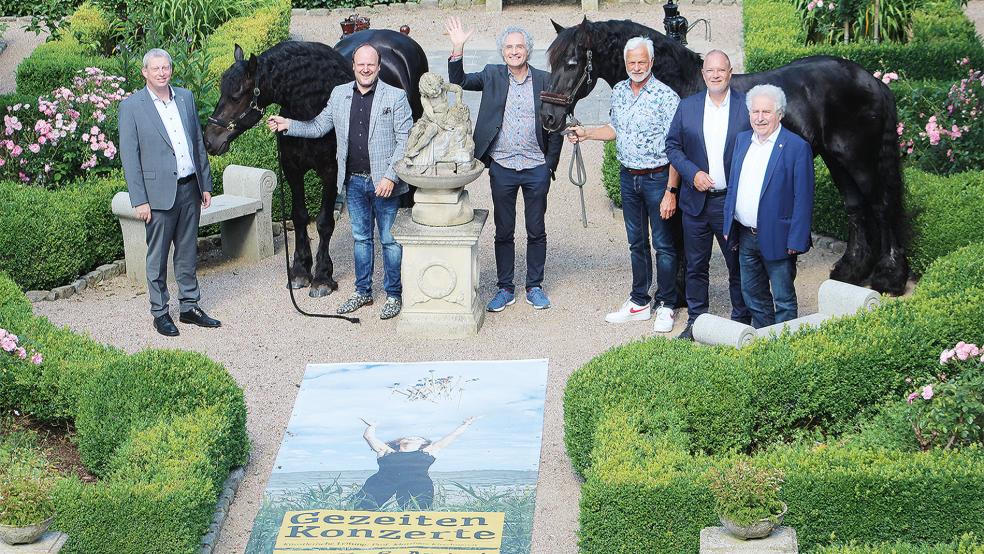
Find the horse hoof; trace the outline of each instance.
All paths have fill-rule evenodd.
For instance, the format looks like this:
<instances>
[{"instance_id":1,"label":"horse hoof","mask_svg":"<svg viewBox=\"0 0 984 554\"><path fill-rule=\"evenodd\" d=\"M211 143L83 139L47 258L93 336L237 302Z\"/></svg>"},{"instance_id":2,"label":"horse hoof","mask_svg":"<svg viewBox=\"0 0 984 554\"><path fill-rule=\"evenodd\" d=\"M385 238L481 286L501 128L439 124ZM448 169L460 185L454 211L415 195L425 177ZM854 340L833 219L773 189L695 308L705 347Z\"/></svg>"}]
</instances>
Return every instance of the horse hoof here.
<instances>
[{"instance_id":1,"label":"horse hoof","mask_svg":"<svg viewBox=\"0 0 984 554\"><path fill-rule=\"evenodd\" d=\"M905 293L908 276L908 267L903 256L902 261L885 256L876 266L872 275L871 282L871 287L878 292L896 296L900 296Z\"/></svg>"},{"instance_id":2,"label":"horse hoof","mask_svg":"<svg viewBox=\"0 0 984 554\"><path fill-rule=\"evenodd\" d=\"M324 297L330 295L334 290L327 285L323 284L316 286L312 287L308 294L311 297L315 298Z\"/></svg>"},{"instance_id":3,"label":"horse hoof","mask_svg":"<svg viewBox=\"0 0 984 554\"><path fill-rule=\"evenodd\" d=\"M288 287L292 289L299 289L308 287L310 284L310 279L305 277L295 277L290 280Z\"/></svg>"},{"instance_id":4,"label":"horse hoof","mask_svg":"<svg viewBox=\"0 0 984 554\"><path fill-rule=\"evenodd\" d=\"M850 261L846 261L842 258L836 262L830 272L830 278L834 280L856 285L861 286L868 275L868 271L863 274L858 270L859 268Z\"/></svg>"}]
</instances>

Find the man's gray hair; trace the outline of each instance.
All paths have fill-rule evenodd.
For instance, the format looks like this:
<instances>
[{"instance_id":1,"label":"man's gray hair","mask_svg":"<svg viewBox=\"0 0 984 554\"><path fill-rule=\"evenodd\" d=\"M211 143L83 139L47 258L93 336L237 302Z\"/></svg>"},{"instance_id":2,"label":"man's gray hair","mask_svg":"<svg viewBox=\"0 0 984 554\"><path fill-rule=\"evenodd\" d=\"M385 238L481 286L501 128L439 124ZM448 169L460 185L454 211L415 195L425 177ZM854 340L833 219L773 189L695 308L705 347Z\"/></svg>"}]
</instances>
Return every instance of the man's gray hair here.
<instances>
[{"instance_id":1,"label":"man's gray hair","mask_svg":"<svg viewBox=\"0 0 984 554\"><path fill-rule=\"evenodd\" d=\"M514 33L519 33L523 35L525 44L528 52L532 52L533 48L533 39L530 33L523 28L514 26L510 26L504 29L497 39L496 43L498 51L501 55L507 36Z\"/></svg>"},{"instance_id":2,"label":"man's gray hair","mask_svg":"<svg viewBox=\"0 0 984 554\"><path fill-rule=\"evenodd\" d=\"M753 87L746 95L746 104L748 109L751 110L753 99L758 96L767 96L774 100L776 109L777 115L784 115L787 104L785 92L780 87L770 84L763 84Z\"/></svg>"},{"instance_id":3,"label":"man's gray hair","mask_svg":"<svg viewBox=\"0 0 984 554\"><path fill-rule=\"evenodd\" d=\"M627 41L623 50L623 60L626 58L629 51L634 50L645 45L650 61L652 61L654 57L654 43L650 38L641 36L631 38Z\"/></svg>"},{"instance_id":4,"label":"man's gray hair","mask_svg":"<svg viewBox=\"0 0 984 554\"><path fill-rule=\"evenodd\" d=\"M158 48L154 48L146 52L146 53L143 57L142 65L143 69L148 67L151 59L156 58L166 58L169 65L173 67L173 62L171 57L168 52L163 49Z\"/></svg>"}]
</instances>

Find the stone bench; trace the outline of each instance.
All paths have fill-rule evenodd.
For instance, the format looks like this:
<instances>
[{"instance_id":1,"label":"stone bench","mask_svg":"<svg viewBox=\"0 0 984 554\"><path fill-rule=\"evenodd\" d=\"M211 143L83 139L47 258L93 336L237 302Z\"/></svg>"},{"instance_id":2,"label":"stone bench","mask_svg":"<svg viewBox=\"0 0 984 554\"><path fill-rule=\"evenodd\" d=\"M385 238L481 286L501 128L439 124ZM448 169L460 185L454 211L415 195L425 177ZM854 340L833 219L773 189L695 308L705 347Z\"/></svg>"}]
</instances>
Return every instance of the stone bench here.
<instances>
[{"instance_id":1,"label":"stone bench","mask_svg":"<svg viewBox=\"0 0 984 554\"><path fill-rule=\"evenodd\" d=\"M202 211L200 225L220 224L222 250L226 257L250 261L258 261L274 254L272 222L272 194L277 185L276 177L271 170L235 165L229 165L222 174L223 194L213 196L210 207ZM116 194L112 201L112 211L119 219L124 241L126 275L138 288L146 289L146 261L147 249L145 223L136 217L136 210L131 205L129 193L124 191ZM173 260L169 260L168 280L173 279Z\"/></svg>"},{"instance_id":2,"label":"stone bench","mask_svg":"<svg viewBox=\"0 0 984 554\"><path fill-rule=\"evenodd\" d=\"M789 321L758 329L748 325L710 314L702 314L694 322L693 331L694 341L705 344L732 346L736 348L744 347L758 338L770 339L786 330L793 332L805 327L819 327L822 322L835 317L855 315L860 310L869 311L880 305L881 299L880 294L869 289L830 279L821 284L818 293L818 313L797 318Z\"/></svg>"}]
</instances>

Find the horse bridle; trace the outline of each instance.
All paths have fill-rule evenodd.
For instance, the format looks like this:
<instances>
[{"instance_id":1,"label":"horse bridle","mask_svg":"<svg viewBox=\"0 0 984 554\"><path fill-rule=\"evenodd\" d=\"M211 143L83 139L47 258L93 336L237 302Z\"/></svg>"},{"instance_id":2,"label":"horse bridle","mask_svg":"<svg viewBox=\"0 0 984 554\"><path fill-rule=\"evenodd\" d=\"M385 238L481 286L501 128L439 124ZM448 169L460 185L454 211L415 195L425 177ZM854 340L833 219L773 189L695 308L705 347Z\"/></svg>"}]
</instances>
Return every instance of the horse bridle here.
<instances>
[{"instance_id":1,"label":"horse bridle","mask_svg":"<svg viewBox=\"0 0 984 554\"><path fill-rule=\"evenodd\" d=\"M211 116L208 117L208 123L213 124L226 129L229 131L233 132L237 129L237 124L250 114L253 111L257 111L262 115L263 111L258 105L258 100L260 95L260 91L259 87L253 87L253 96L250 102L248 109L236 118L227 121Z\"/></svg>"},{"instance_id":2,"label":"horse bridle","mask_svg":"<svg viewBox=\"0 0 984 554\"><path fill-rule=\"evenodd\" d=\"M591 48L586 51L586 63L584 71L581 74L575 85L568 94L553 92L542 91L540 94L541 101L550 104L566 107L571 107L574 102L574 96L581 87L586 84L590 86L592 82L593 61L592 63L593 54Z\"/></svg>"}]
</instances>

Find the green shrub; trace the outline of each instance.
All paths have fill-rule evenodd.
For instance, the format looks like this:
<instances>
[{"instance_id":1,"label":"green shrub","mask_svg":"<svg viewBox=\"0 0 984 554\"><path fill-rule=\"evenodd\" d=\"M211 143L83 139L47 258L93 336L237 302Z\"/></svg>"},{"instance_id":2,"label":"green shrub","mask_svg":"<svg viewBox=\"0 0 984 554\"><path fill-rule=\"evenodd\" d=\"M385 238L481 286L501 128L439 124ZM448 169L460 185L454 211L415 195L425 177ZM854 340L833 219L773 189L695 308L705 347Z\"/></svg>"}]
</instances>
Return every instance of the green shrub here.
<instances>
[{"instance_id":1,"label":"green shrub","mask_svg":"<svg viewBox=\"0 0 984 554\"><path fill-rule=\"evenodd\" d=\"M249 15L231 19L220 26L216 30L205 42L205 48L209 50L212 59L211 66L211 73L217 83L223 72L231 66L234 61L233 53L235 44L240 44L247 56L261 53L276 44L289 38L289 30L291 7L289 0L269 0L266 7L261 8Z\"/></svg>"},{"instance_id":2,"label":"green shrub","mask_svg":"<svg viewBox=\"0 0 984 554\"><path fill-rule=\"evenodd\" d=\"M216 405L225 407L226 429L235 430L236 434L216 437L225 454L218 462L229 462L225 467L245 462L245 413L242 392L222 366L197 353L174 351L147 350L105 365L96 372L84 390L85 402L80 403L75 422L79 434L77 442L83 463L93 473L104 475L116 450L132 434L180 416L186 415L203 406ZM129 400L121 404L121 397Z\"/></svg>"},{"instance_id":3,"label":"green shrub","mask_svg":"<svg viewBox=\"0 0 984 554\"><path fill-rule=\"evenodd\" d=\"M604 154L602 166L602 183L607 195L616 207L620 208L622 207L620 191L620 164L617 159L615 141L607 141L604 145Z\"/></svg>"},{"instance_id":4,"label":"green shrub","mask_svg":"<svg viewBox=\"0 0 984 554\"><path fill-rule=\"evenodd\" d=\"M73 14L70 18L69 33L75 40L81 46L90 54L106 54L112 51L111 16L103 10L89 2L84 2Z\"/></svg>"},{"instance_id":5,"label":"green shrub","mask_svg":"<svg viewBox=\"0 0 984 554\"><path fill-rule=\"evenodd\" d=\"M0 214L0 271L6 271L24 289L47 289L66 284L87 271L118 258L122 252L122 236L117 222L110 209L112 195L125 188L121 176L117 174L108 179L90 179L53 191L7 182L0 182L0 202L5 208Z\"/></svg>"},{"instance_id":6,"label":"green shrub","mask_svg":"<svg viewBox=\"0 0 984 554\"><path fill-rule=\"evenodd\" d=\"M984 543L981 543L973 533L965 533L957 539L944 544L927 545L907 543L899 541L860 546L856 544L825 546L817 549L815 554L980 554L984 553Z\"/></svg>"},{"instance_id":7,"label":"green shrub","mask_svg":"<svg viewBox=\"0 0 984 554\"><path fill-rule=\"evenodd\" d=\"M66 36L59 40L40 45L23 61L17 67L17 94L34 97L35 104L38 96L48 94L55 88L69 84L78 71L90 67L98 67L113 74L118 65L115 60L85 53L85 50L73 36Z\"/></svg>"},{"instance_id":8,"label":"green shrub","mask_svg":"<svg viewBox=\"0 0 984 554\"><path fill-rule=\"evenodd\" d=\"M984 287L984 242L979 242L961 248L946 256L938 259L930 265L923 275L915 292L916 297L945 297L958 294L972 287Z\"/></svg>"},{"instance_id":9,"label":"green shrub","mask_svg":"<svg viewBox=\"0 0 984 554\"><path fill-rule=\"evenodd\" d=\"M747 72L758 72L776 68L803 57L814 55L833 55L853 60L873 72L887 70L898 71L910 79L960 79L965 71L953 62L965 57L969 58L972 67L984 67L984 49L974 36L967 34L967 18L958 11L936 11L936 15L923 17L923 12L934 13L933 7L917 9L913 17L913 39L909 44L883 43L861 43L805 46L805 33L794 5L784 0L751 0L743 3L743 15L745 31L745 67ZM936 29L958 29L938 36L932 34Z\"/></svg>"},{"instance_id":10,"label":"green shrub","mask_svg":"<svg viewBox=\"0 0 984 554\"><path fill-rule=\"evenodd\" d=\"M195 553L211 519L217 497L230 468L245 462L249 446L245 426L245 404L241 390L221 367L199 354L174 351L147 351L130 356L32 315L30 305L14 282L0 274L0 326L35 342L44 354L44 362L33 373L0 380L0 400L13 387L20 407L34 419L54 423L75 419L78 444L84 459L93 459L103 479L87 484L74 477L59 481L55 487L56 527L72 536L63 552L70 554L152 554ZM0 412L17 406L0 405Z\"/></svg>"}]
</instances>

